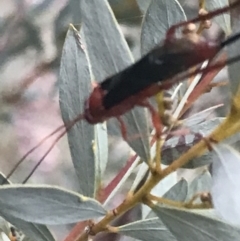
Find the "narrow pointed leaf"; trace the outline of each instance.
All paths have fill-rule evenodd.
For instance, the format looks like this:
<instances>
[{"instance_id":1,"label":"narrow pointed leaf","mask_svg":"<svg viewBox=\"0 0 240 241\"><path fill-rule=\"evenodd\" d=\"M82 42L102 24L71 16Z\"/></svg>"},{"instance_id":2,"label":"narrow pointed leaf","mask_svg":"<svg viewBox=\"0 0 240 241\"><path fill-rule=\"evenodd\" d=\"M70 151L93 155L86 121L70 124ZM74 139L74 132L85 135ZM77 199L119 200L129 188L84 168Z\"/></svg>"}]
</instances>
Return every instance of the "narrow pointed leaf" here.
<instances>
[{"instance_id":1,"label":"narrow pointed leaf","mask_svg":"<svg viewBox=\"0 0 240 241\"><path fill-rule=\"evenodd\" d=\"M97 82L101 82L107 77L119 72L133 63L133 58L121 31L118 25L110 7L106 0L100 0L102 1L94 0L90 1L86 0L81 0L81 12L83 24L82 26L87 50L89 57L93 74ZM129 139L128 143L135 152L142 157L145 161L148 160L149 156L148 125L146 115L146 110L142 108L135 108L123 116L124 121L126 126ZM131 138L131 136L141 136L138 138ZM115 128L119 128L118 124Z\"/></svg>"},{"instance_id":2,"label":"narrow pointed leaf","mask_svg":"<svg viewBox=\"0 0 240 241\"><path fill-rule=\"evenodd\" d=\"M144 18L142 26L141 41L141 49L142 55L144 55L153 48L157 45L161 43L165 38L167 30L173 25L186 20L186 17L182 8L178 1L172 0L168 1L162 0L152 0L149 7L146 12L145 18Z\"/></svg>"},{"instance_id":3,"label":"narrow pointed leaf","mask_svg":"<svg viewBox=\"0 0 240 241\"><path fill-rule=\"evenodd\" d=\"M12 216L8 214L7 214L3 216L5 217L4 218L13 225L22 231L26 236L30 240L48 241L52 241L56 240L54 238L47 227L44 225L36 224L28 222L26 222L22 220ZM1 210L0 213L1 215Z\"/></svg>"},{"instance_id":4,"label":"narrow pointed leaf","mask_svg":"<svg viewBox=\"0 0 240 241\"><path fill-rule=\"evenodd\" d=\"M221 240L227 241L238 240L240 237L240 229L225 223L219 220L201 215L188 211L175 209L165 208L156 207L153 209L173 235L179 240L190 241L194 240L195 241L211 241L216 240L214 241Z\"/></svg>"},{"instance_id":5,"label":"narrow pointed leaf","mask_svg":"<svg viewBox=\"0 0 240 241\"><path fill-rule=\"evenodd\" d=\"M0 189L0 210L3 216L7 216L9 215L15 218L21 219L28 222L32 222L42 224L57 225L61 224L74 223L79 221L86 220L103 216L106 212L101 205L95 200L64 189L52 186L42 185L37 186L31 185L12 185L8 186L2 186Z\"/></svg>"},{"instance_id":6,"label":"narrow pointed leaf","mask_svg":"<svg viewBox=\"0 0 240 241\"><path fill-rule=\"evenodd\" d=\"M78 115L84 111L84 104L90 93L92 88L91 86L89 66L86 55L76 35L79 34L70 27L64 44L61 62L59 80L60 104L63 120L66 125ZM94 139L94 131L95 127L82 120L81 119L68 133L68 140L73 163L79 180L80 192L85 195L93 197L95 192L96 173L97 173L95 162L95 154L93 148L92 142Z\"/></svg>"},{"instance_id":7,"label":"narrow pointed leaf","mask_svg":"<svg viewBox=\"0 0 240 241\"><path fill-rule=\"evenodd\" d=\"M161 196L165 193L176 184L177 180L177 174L175 173L173 173L169 175L165 178L157 185L152 189L151 194L159 196Z\"/></svg>"},{"instance_id":8,"label":"narrow pointed leaf","mask_svg":"<svg viewBox=\"0 0 240 241\"><path fill-rule=\"evenodd\" d=\"M48 228L44 225L31 223L32 222L27 222L23 220L17 218L10 215L10 212L5 213L7 214L1 212L2 210L1 208L0 212L0 216L1 215L10 223L19 229L25 234L28 239L29 236L29 238L33 237L37 240L42 241L53 241L55 240ZM0 183L3 183L3 180L5 184L12 184L7 180L6 180L4 175L0 173Z\"/></svg>"},{"instance_id":9,"label":"narrow pointed leaf","mask_svg":"<svg viewBox=\"0 0 240 241\"><path fill-rule=\"evenodd\" d=\"M123 234L124 235L139 239L139 240L148 241L161 241L172 240L172 241L176 240L174 236L172 235L159 218L150 218L152 219L148 219L135 222L122 226L119 227L119 233Z\"/></svg>"},{"instance_id":10,"label":"narrow pointed leaf","mask_svg":"<svg viewBox=\"0 0 240 241\"><path fill-rule=\"evenodd\" d=\"M214 206L218 213L228 222L236 225L240 225L240 197L239 193L240 185L240 177L239 173L240 165L240 154L230 146L223 144L219 144L217 145L213 145L213 149L216 154L213 159L212 170L212 179L213 183L211 191L212 198Z\"/></svg>"}]
</instances>

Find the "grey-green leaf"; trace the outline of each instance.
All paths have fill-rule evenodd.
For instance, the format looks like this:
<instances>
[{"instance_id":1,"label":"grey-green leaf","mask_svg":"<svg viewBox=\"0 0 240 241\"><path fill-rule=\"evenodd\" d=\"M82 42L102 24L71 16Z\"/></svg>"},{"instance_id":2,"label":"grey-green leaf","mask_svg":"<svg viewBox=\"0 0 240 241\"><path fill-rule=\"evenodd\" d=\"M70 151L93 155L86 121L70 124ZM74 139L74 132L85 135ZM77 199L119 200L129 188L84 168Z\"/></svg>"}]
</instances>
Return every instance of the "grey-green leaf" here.
<instances>
[{"instance_id":1,"label":"grey-green leaf","mask_svg":"<svg viewBox=\"0 0 240 241\"><path fill-rule=\"evenodd\" d=\"M130 223L119 227L119 233L123 234L124 235L139 239L139 240L148 241L159 241L172 240L172 241L176 240L175 238L169 231L161 221L159 218L150 218L152 219L148 219Z\"/></svg>"},{"instance_id":2,"label":"grey-green leaf","mask_svg":"<svg viewBox=\"0 0 240 241\"><path fill-rule=\"evenodd\" d=\"M177 174L175 173L173 173L169 175L160 182L152 189L151 194L158 196L162 196L164 194L177 183Z\"/></svg>"},{"instance_id":3,"label":"grey-green leaf","mask_svg":"<svg viewBox=\"0 0 240 241\"><path fill-rule=\"evenodd\" d=\"M107 77L119 72L133 63L133 58L122 33L107 1L105 0L97 1L99 0L81 0L81 14L83 23L82 25L84 36L93 74L95 77L97 82L103 81ZM135 108L123 116L124 121L127 129L128 143L136 153L146 160L149 158L149 153L148 126L146 116L146 111L142 108ZM141 136L138 138L131 138L131 136ZM115 128L119 128L118 124Z\"/></svg>"},{"instance_id":4,"label":"grey-green leaf","mask_svg":"<svg viewBox=\"0 0 240 241\"><path fill-rule=\"evenodd\" d=\"M211 189L211 193L214 206L216 210L221 216L225 220L228 222L240 226L240 198L239 194L240 182L239 170L240 166L240 154L236 150L229 146L224 144L219 143L218 145L213 145L213 149L215 154L213 159L212 170L212 176L213 184Z\"/></svg>"},{"instance_id":5,"label":"grey-green leaf","mask_svg":"<svg viewBox=\"0 0 240 241\"><path fill-rule=\"evenodd\" d=\"M175 201L177 201L182 202L186 200L188 192L188 182L184 179L183 179L178 182L166 192L163 196L163 198L168 199ZM151 218L156 217L156 214L151 210L149 214L148 213L147 218Z\"/></svg>"},{"instance_id":6,"label":"grey-green leaf","mask_svg":"<svg viewBox=\"0 0 240 241\"><path fill-rule=\"evenodd\" d=\"M168 199L181 202L184 201L185 201L186 198L188 193L188 183L185 179L181 179L179 182L174 185L171 189L166 192L163 196L166 199Z\"/></svg>"},{"instance_id":7,"label":"grey-green leaf","mask_svg":"<svg viewBox=\"0 0 240 241\"><path fill-rule=\"evenodd\" d=\"M78 115L84 111L84 102L88 97L92 88L91 87L89 64L85 53L83 49L80 45L80 36L76 30L70 27L64 44L60 68L59 84L60 104L63 120L66 125ZM92 142L94 139L94 126L82 120L79 120L68 133L68 140L73 163L79 180L80 192L85 195L93 197L95 192L95 175L96 171L95 166L95 157Z\"/></svg>"},{"instance_id":8,"label":"grey-green leaf","mask_svg":"<svg viewBox=\"0 0 240 241\"><path fill-rule=\"evenodd\" d=\"M220 219L222 218L220 217L215 209L195 209L191 210L188 210L194 213L206 216L212 218L224 221L225 220Z\"/></svg>"},{"instance_id":9,"label":"grey-green leaf","mask_svg":"<svg viewBox=\"0 0 240 241\"><path fill-rule=\"evenodd\" d=\"M230 87L231 95L234 96L239 88L240 78L240 74L239 70L240 66L240 61L238 61L228 66L228 71L229 75ZM240 42L240 38L233 43L229 45L226 47L227 51L227 54L229 59L239 56ZM240 21L239 19L238 24L238 25L233 28L233 31L231 36L237 33L239 33L240 29L239 27Z\"/></svg>"},{"instance_id":10,"label":"grey-green leaf","mask_svg":"<svg viewBox=\"0 0 240 241\"><path fill-rule=\"evenodd\" d=\"M51 233L48 228L44 225L31 223L30 222L26 222L23 220L17 218L10 215L10 211L6 214L2 214L1 211L3 210L0 210L0 215L4 216L4 217L7 221L21 230L26 236L30 238L33 237L40 241L54 241L54 239ZM0 173L0 183L3 183L4 180L4 184L10 184L10 183L7 179L6 180L4 175ZM0 218L2 224L6 223L6 221L4 219ZM1 226L0 228L3 232L4 230L1 229Z\"/></svg>"},{"instance_id":11,"label":"grey-green leaf","mask_svg":"<svg viewBox=\"0 0 240 241\"><path fill-rule=\"evenodd\" d=\"M138 4L139 8L143 14L144 13L147 11L147 10L151 2L151 0L136 0L137 4Z\"/></svg>"},{"instance_id":12,"label":"grey-green leaf","mask_svg":"<svg viewBox=\"0 0 240 241\"><path fill-rule=\"evenodd\" d=\"M141 41L141 51L142 55L144 55L153 48L164 40L166 35L167 30L173 25L186 20L185 14L181 6L178 1L172 0L167 1L165 0L152 0L144 18L142 26Z\"/></svg>"},{"instance_id":13,"label":"grey-green leaf","mask_svg":"<svg viewBox=\"0 0 240 241\"><path fill-rule=\"evenodd\" d=\"M240 236L240 228L235 227L216 219L201 215L188 211L175 209L165 208L156 207L153 209L173 235L179 240L190 241L194 240L195 241L215 241L222 240L226 241L239 240Z\"/></svg>"},{"instance_id":14,"label":"grey-green leaf","mask_svg":"<svg viewBox=\"0 0 240 241\"><path fill-rule=\"evenodd\" d=\"M4 186L0 187L0 209L3 216L11 215L12 217L24 220L24 221L42 224L57 225L62 224L73 223L103 216L107 213L102 206L95 200L61 188L45 185L40 185L36 186L32 185L11 185L9 186Z\"/></svg>"},{"instance_id":15,"label":"grey-green leaf","mask_svg":"<svg viewBox=\"0 0 240 241\"><path fill-rule=\"evenodd\" d=\"M4 215L4 217L6 220L19 229L31 240L46 241L52 241L56 240L54 238L47 227L45 225L30 223L31 222L26 222L22 220L12 216L8 214ZM1 215L1 210L0 213Z\"/></svg>"}]
</instances>

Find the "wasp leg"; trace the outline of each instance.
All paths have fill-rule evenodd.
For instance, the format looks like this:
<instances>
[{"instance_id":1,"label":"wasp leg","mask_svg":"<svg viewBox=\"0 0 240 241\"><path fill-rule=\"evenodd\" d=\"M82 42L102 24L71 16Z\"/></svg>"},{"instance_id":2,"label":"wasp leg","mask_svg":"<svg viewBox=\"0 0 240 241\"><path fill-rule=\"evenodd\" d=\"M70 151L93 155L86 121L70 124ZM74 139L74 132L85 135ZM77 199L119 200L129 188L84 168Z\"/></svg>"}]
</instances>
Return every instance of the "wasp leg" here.
<instances>
[{"instance_id":1,"label":"wasp leg","mask_svg":"<svg viewBox=\"0 0 240 241\"><path fill-rule=\"evenodd\" d=\"M206 14L201 15L191 20L187 21L181 22L170 27L166 35L166 41L173 38L176 30L177 28L185 26L191 23L196 23L201 21L205 21L210 19L214 17L224 13L232 9L240 4L240 1L238 0L230 4L229 5L222 8L217 9L214 11L210 12Z\"/></svg>"}]
</instances>

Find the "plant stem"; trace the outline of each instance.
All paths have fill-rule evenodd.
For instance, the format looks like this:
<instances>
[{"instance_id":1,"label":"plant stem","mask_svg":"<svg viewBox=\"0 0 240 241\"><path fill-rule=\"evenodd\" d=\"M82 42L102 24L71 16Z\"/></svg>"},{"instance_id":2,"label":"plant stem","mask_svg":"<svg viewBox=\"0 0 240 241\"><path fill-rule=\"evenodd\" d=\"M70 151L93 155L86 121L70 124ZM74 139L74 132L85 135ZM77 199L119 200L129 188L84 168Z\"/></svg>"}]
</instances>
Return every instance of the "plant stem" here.
<instances>
[{"instance_id":1,"label":"plant stem","mask_svg":"<svg viewBox=\"0 0 240 241\"><path fill-rule=\"evenodd\" d=\"M161 178L157 173L152 175L140 189L132 196L128 199L127 199L117 207L114 211L115 212L110 212L99 222L94 226L92 228L91 233L97 234L98 233L105 230L107 225L116 218L116 215L119 216L127 211L133 207L138 203L140 203L146 194L150 192L155 185L161 180ZM88 233L85 232L80 235L76 240L77 241L86 241L88 238Z\"/></svg>"},{"instance_id":2,"label":"plant stem","mask_svg":"<svg viewBox=\"0 0 240 241\"><path fill-rule=\"evenodd\" d=\"M144 202L144 198L150 202L151 202L147 197L152 189L154 187L164 178L181 167L187 164L192 159L202 155L206 151L208 146L205 138L191 148L184 154L176 160L169 166L160 173L156 171L152 173L151 177L145 183L135 194L130 196L113 211L108 213L103 219L92 227L91 233L95 234L107 230L108 224L116 218L130 209L140 202ZM218 126L207 138L210 142L212 138L214 141L219 142L229 137L239 131L240 131L240 121L239 123L240 115L240 95L237 95L233 98L231 110L225 121ZM83 232L75 241L87 241L89 233ZM205 205L202 204L198 206L198 204L193 206L196 208L201 208ZM240 93L240 90L237 92Z\"/></svg>"}]
</instances>

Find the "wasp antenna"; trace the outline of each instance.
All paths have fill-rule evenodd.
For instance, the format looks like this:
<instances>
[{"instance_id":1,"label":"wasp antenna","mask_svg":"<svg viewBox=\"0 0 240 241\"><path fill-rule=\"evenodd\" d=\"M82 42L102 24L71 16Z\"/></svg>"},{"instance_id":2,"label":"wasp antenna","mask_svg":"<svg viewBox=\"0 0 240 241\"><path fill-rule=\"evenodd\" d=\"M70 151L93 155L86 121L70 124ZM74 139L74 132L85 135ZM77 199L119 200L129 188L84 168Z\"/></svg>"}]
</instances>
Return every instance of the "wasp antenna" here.
<instances>
[{"instance_id":1,"label":"wasp antenna","mask_svg":"<svg viewBox=\"0 0 240 241\"><path fill-rule=\"evenodd\" d=\"M63 137L61 136L64 136L67 131L68 130L64 130L55 140L48 149L42 157L37 163L32 170L28 175L23 181L22 184L25 184L33 174L38 167L44 160L49 153L54 147L58 141Z\"/></svg>"},{"instance_id":2,"label":"wasp antenna","mask_svg":"<svg viewBox=\"0 0 240 241\"><path fill-rule=\"evenodd\" d=\"M6 180L12 176L12 175L17 169L22 162L34 151L39 147L48 139L59 131L65 127L65 125L62 125L60 126L48 135L42 139L39 143L29 150L17 163L11 171L6 177Z\"/></svg>"},{"instance_id":3,"label":"wasp antenna","mask_svg":"<svg viewBox=\"0 0 240 241\"><path fill-rule=\"evenodd\" d=\"M225 46L234 42L240 38L240 32L238 33L237 33L229 37L225 40L221 42L220 47L221 45L221 48L225 47Z\"/></svg>"},{"instance_id":4,"label":"wasp antenna","mask_svg":"<svg viewBox=\"0 0 240 241\"><path fill-rule=\"evenodd\" d=\"M72 126L80 120L84 118L84 117L82 114L78 116L66 125L64 125L64 124L55 129L55 130L45 137L36 145L27 152L17 163L11 171L6 177L6 180L12 176L13 174L25 159L33 152L39 147L47 140L52 136L61 130L61 129L66 128L63 135L69 130L73 127ZM5 182L1 184L5 184ZM56 144L55 142L54 146Z\"/></svg>"},{"instance_id":5,"label":"wasp antenna","mask_svg":"<svg viewBox=\"0 0 240 241\"><path fill-rule=\"evenodd\" d=\"M44 160L46 157L54 147L59 140L73 127L76 123L84 118L84 115L82 114L78 116L75 119L70 122L69 122L67 126L65 126L66 128L55 140L48 149L42 157L37 163L27 177L23 180L22 184L25 184L33 174L38 167ZM59 126L58 130L60 128Z\"/></svg>"}]
</instances>

